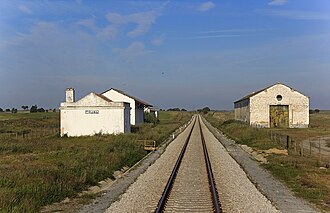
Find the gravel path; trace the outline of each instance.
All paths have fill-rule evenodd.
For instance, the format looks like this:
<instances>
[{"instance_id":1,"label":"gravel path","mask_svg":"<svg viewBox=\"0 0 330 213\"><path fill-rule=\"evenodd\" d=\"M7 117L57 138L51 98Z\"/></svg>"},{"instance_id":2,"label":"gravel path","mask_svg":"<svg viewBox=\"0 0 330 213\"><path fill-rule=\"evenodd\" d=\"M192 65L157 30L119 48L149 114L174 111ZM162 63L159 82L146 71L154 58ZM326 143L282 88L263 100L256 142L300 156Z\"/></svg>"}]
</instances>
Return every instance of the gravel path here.
<instances>
[{"instance_id":1,"label":"gravel path","mask_svg":"<svg viewBox=\"0 0 330 213\"><path fill-rule=\"evenodd\" d=\"M184 144L185 140L189 133L192 127L193 121L187 129L168 145L165 152L157 159L157 161L148 168L145 173L141 174L135 182L128 189L120 198L118 201L113 203L105 212L109 213L116 212L120 213L123 212L153 212L156 208L158 202L166 185L167 181L169 177L181 150Z\"/></svg>"},{"instance_id":2,"label":"gravel path","mask_svg":"<svg viewBox=\"0 0 330 213\"><path fill-rule=\"evenodd\" d=\"M203 119L206 125L211 131L218 140L223 144L227 151L245 171L249 178L258 188L276 207L276 208L282 212L293 213L310 213L319 212L319 211L310 206L307 202L301 199L294 196L292 192L279 181L274 178L270 173L261 167L260 167L259 163L252 159L251 156L238 146L233 140L229 139L221 133L215 128L211 126L208 122Z\"/></svg>"},{"instance_id":3,"label":"gravel path","mask_svg":"<svg viewBox=\"0 0 330 213\"><path fill-rule=\"evenodd\" d=\"M321 155L330 159L330 148L327 144L330 140L330 136L324 136L320 137L313 137L306 140L301 141L301 146L303 146L304 150L308 156L311 151L313 153L311 154L317 155L321 154Z\"/></svg>"},{"instance_id":4,"label":"gravel path","mask_svg":"<svg viewBox=\"0 0 330 213\"><path fill-rule=\"evenodd\" d=\"M211 197L207 172L205 161L203 148L200 133L200 129L198 121L197 121L188 144L178 172L171 191L165 208L165 212L213 212L213 205Z\"/></svg>"},{"instance_id":5,"label":"gravel path","mask_svg":"<svg viewBox=\"0 0 330 213\"><path fill-rule=\"evenodd\" d=\"M230 156L225 149L206 127L202 125L206 142L207 144L220 199L224 212L278 212L268 199L263 196L250 181L244 172L236 162ZM139 177L135 183L130 186L126 193L121 196L120 200L112 204L105 212L149 212L154 211L169 176L185 140L191 127L190 127L168 146L167 150L163 154L154 164L150 166L146 172ZM194 131L190 142L200 140L200 132ZM196 147L190 146L187 150L189 155L189 149L194 148L191 153L196 152ZM182 209L172 209L179 212L185 211ZM188 159L187 163L194 160ZM183 206L180 204L175 207ZM188 193L192 195L193 191ZM194 171L198 173L201 171Z\"/></svg>"},{"instance_id":6,"label":"gravel path","mask_svg":"<svg viewBox=\"0 0 330 213\"><path fill-rule=\"evenodd\" d=\"M202 122L202 129L204 134L205 140L209 155L212 166L213 173L219 196L220 203L224 212L266 212L270 213L274 212L278 212L268 199L260 193L257 189L251 182L248 178L245 173L240 167L235 160L231 157L223 146L214 136L207 128Z\"/></svg>"},{"instance_id":7,"label":"gravel path","mask_svg":"<svg viewBox=\"0 0 330 213\"><path fill-rule=\"evenodd\" d=\"M87 213L94 212L103 212L123 194L128 189L130 185L136 181L138 177L142 174L161 156L172 143L177 143L174 141L181 141L180 137L186 137L190 131L189 125L186 124L176 130L161 146L158 151L151 152L146 156L139 162L131 168L121 177L113 182L113 184L109 187L99 196L95 198L92 202L81 207L75 207L79 209L71 212ZM187 123L189 124L194 119L192 119Z\"/></svg>"},{"instance_id":8,"label":"gravel path","mask_svg":"<svg viewBox=\"0 0 330 213\"><path fill-rule=\"evenodd\" d=\"M219 194L219 198L224 212L294 212L318 212L304 201L293 196L292 192L286 188L283 184L273 178L271 174L259 166L257 162L251 159L248 153L244 152L234 141L228 139L216 129L211 126L206 121L206 126L202 125L208 149ZM118 198L118 192L115 196L110 191L104 195L102 199L94 202L96 208L85 208L84 212L99 212L106 210L105 212L152 212L154 211L169 177L176 160L192 125L191 123L188 128L168 145L165 152L163 154L155 152L143 161L153 163L147 170L136 179L139 173L137 172L138 168L132 169L127 175L136 172L135 176L136 181L132 184L132 179L126 183L122 190L127 189L125 193ZM117 181L117 185L118 188L122 187L120 181ZM104 208L112 203L108 209ZM155 158L150 161L149 158ZM112 194L110 197L106 194ZM208 127L212 133L208 131ZM114 202L115 198L118 201ZM157 157L158 159L154 162Z\"/></svg>"}]
</instances>

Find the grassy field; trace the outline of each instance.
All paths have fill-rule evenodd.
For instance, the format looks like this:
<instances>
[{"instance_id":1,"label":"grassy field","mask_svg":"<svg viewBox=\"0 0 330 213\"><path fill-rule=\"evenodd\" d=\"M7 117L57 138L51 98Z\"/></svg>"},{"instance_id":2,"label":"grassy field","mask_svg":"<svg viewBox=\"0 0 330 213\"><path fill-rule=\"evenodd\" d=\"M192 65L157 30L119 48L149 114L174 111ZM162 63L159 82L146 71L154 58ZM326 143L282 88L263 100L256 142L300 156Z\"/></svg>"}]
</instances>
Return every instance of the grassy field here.
<instances>
[{"instance_id":1,"label":"grassy field","mask_svg":"<svg viewBox=\"0 0 330 213\"><path fill-rule=\"evenodd\" d=\"M281 155L269 155L266 159L270 162L264 165L265 168L272 172L272 174L282 181L299 196L311 202L321 209L326 212L330 212L330 169L320 169L321 165L323 168L327 165L316 156L302 156L298 153L290 152L289 156ZM245 144L257 150L264 150L272 148L278 148L283 149L283 143L277 143L272 140L269 135L269 132L277 133L290 136L296 141L300 141L312 137L319 136L330 135L330 111L319 112L321 113L310 115L310 121L311 127L307 129L258 129L241 122L233 120L234 116L234 112L209 112L205 117L210 123L240 144Z\"/></svg>"},{"instance_id":2,"label":"grassy field","mask_svg":"<svg viewBox=\"0 0 330 213\"><path fill-rule=\"evenodd\" d=\"M136 133L126 134L101 136L69 138L61 138L56 134L35 138L10 137L5 139L0 136L0 212L38 212L42 206L52 203L60 201L66 197L73 197L79 192L91 186L104 179L112 176L113 172L120 169L125 166L131 166L147 154L143 149L143 142L138 141L142 139L150 139L155 140L159 143L169 136L175 129L190 119L191 113L175 112L160 112L160 123L156 125L148 124L142 125L135 129ZM9 131L16 131L21 132L25 130L33 131L33 129L42 127L47 128L59 125L59 113L50 113L20 114L0 114L0 134Z\"/></svg>"}]
</instances>

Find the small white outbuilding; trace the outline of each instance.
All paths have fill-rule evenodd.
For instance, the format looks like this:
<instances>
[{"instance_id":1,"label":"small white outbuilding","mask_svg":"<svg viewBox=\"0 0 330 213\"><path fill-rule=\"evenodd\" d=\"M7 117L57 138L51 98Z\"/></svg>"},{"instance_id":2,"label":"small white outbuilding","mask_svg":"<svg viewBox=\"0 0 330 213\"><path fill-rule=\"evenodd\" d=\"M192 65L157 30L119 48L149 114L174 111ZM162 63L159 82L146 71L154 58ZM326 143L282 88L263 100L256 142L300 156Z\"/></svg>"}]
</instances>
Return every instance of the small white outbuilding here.
<instances>
[{"instance_id":1,"label":"small white outbuilding","mask_svg":"<svg viewBox=\"0 0 330 213\"><path fill-rule=\"evenodd\" d=\"M126 93L120 90L113 88L110 89L102 93L102 95L114 101L118 101L125 102L129 103L131 108L130 119L132 125L141 124L139 123L144 123L144 109L147 107L151 107L152 105L133 96L129 95Z\"/></svg>"},{"instance_id":2,"label":"small white outbuilding","mask_svg":"<svg viewBox=\"0 0 330 213\"><path fill-rule=\"evenodd\" d=\"M246 122L253 126L267 127L276 128L274 127L295 128L307 128L309 124L309 97L297 91L292 88L281 83L277 83L268 87L248 95L235 102L234 101L235 115L235 119Z\"/></svg>"},{"instance_id":3,"label":"small white outbuilding","mask_svg":"<svg viewBox=\"0 0 330 213\"><path fill-rule=\"evenodd\" d=\"M105 96L98 94L92 92L76 102L75 101L75 92L73 88L68 88L66 91L66 102L62 102L60 108L60 132L61 136L67 135L68 136L89 136L97 134L109 134L130 133L130 104L125 102L115 102Z\"/></svg>"},{"instance_id":4,"label":"small white outbuilding","mask_svg":"<svg viewBox=\"0 0 330 213\"><path fill-rule=\"evenodd\" d=\"M154 106L148 106L144 108L144 112L147 113L148 113L156 117L157 118L158 118L159 108Z\"/></svg>"}]
</instances>

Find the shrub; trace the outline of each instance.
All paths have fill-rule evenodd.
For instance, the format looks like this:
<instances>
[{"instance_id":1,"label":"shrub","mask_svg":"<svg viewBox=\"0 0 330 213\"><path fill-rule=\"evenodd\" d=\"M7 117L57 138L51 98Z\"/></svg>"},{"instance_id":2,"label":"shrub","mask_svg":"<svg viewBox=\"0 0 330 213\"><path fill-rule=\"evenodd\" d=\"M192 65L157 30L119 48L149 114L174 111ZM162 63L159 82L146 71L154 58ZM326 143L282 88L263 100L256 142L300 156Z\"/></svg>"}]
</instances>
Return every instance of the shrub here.
<instances>
[{"instance_id":1,"label":"shrub","mask_svg":"<svg viewBox=\"0 0 330 213\"><path fill-rule=\"evenodd\" d=\"M31 105L30 112L30 113L34 113L38 111L37 105L33 105L32 107Z\"/></svg>"},{"instance_id":2,"label":"shrub","mask_svg":"<svg viewBox=\"0 0 330 213\"><path fill-rule=\"evenodd\" d=\"M157 117L156 118L154 114L148 113L144 113L144 122L149 123L153 123L155 125L159 123L159 119Z\"/></svg>"},{"instance_id":3,"label":"shrub","mask_svg":"<svg viewBox=\"0 0 330 213\"><path fill-rule=\"evenodd\" d=\"M45 109L44 108L41 108L37 109L37 112L45 112Z\"/></svg>"}]
</instances>

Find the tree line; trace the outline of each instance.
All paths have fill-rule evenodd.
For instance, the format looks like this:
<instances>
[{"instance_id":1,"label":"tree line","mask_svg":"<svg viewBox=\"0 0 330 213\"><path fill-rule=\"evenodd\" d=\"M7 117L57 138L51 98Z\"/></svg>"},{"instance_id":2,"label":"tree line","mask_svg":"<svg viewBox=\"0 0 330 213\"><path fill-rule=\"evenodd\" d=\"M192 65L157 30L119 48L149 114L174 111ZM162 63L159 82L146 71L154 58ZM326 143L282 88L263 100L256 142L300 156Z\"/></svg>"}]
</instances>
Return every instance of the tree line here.
<instances>
[{"instance_id":1,"label":"tree line","mask_svg":"<svg viewBox=\"0 0 330 213\"><path fill-rule=\"evenodd\" d=\"M20 107L25 111L30 110L29 111L31 112L29 113L44 112L56 112L56 108L52 109L45 109L41 107L42 108L38 108L38 106L37 105L33 105L29 108L29 106L25 105L24 105ZM18 109L13 107L12 109L8 108L4 110L5 109L0 108L0 113L2 112L6 112L17 113Z\"/></svg>"}]
</instances>

